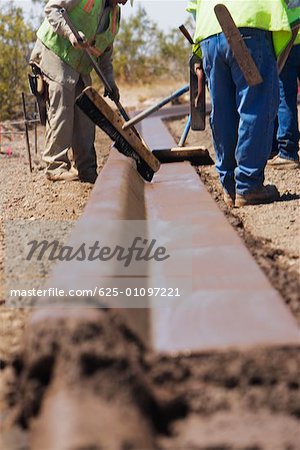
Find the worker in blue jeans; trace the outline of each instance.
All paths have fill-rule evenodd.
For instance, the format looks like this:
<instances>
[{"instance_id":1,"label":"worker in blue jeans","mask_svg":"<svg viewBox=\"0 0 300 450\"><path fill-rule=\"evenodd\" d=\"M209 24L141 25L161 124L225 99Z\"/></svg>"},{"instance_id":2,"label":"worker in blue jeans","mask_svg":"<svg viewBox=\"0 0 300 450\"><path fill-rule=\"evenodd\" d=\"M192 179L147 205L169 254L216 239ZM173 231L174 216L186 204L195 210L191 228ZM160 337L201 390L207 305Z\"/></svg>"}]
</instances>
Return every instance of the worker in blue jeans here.
<instances>
[{"instance_id":1,"label":"worker in blue jeans","mask_svg":"<svg viewBox=\"0 0 300 450\"><path fill-rule=\"evenodd\" d=\"M268 166L279 169L299 168L299 137L298 112L297 103L298 79L300 82L300 43L293 46L291 51L279 78L280 92L280 101L274 135L272 153L276 155L268 162Z\"/></svg>"},{"instance_id":2,"label":"worker in blue jeans","mask_svg":"<svg viewBox=\"0 0 300 450\"><path fill-rule=\"evenodd\" d=\"M229 47L226 37L223 33L212 36L201 42L201 49L203 57L203 67L207 77L212 103L212 111L210 120L216 155L216 166L224 192L224 199L228 206L242 206L249 204L267 202L275 200L278 195L277 189L273 186L263 186L264 180L264 170L272 144L274 124L279 102L279 93L277 67L273 47L271 33L264 30L245 28L241 28L240 31L256 63L264 82L254 87L249 87Z\"/></svg>"},{"instance_id":3,"label":"worker in blue jeans","mask_svg":"<svg viewBox=\"0 0 300 450\"><path fill-rule=\"evenodd\" d=\"M272 202L280 196L275 185L264 185L264 170L271 151L274 129L274 125L279 103L279 84L276 57L283 49L291 32L284 0L273 0L269 2L262 0L243 1L195 0L189 4L188 9L196 19L194 42L200 45L200 55L208 82L212 105L210 121L216 158L216 166L223 189L223 197L226 205L239 207L247 205ZM263 82L253 87L249 87L214 14L214 7L218 2L227 6L262 77Z\"/></svg>"}]
</instances>

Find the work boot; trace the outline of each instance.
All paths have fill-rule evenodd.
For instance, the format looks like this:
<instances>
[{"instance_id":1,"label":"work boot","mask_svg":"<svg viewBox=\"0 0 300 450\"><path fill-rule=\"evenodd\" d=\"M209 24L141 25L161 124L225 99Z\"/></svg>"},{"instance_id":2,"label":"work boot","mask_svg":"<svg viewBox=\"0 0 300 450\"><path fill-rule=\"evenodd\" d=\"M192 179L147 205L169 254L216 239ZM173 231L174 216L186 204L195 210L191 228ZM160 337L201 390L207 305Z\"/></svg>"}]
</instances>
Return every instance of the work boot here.
<instances>
[{"instance_id":1,"label":"work boot","mask_svg":"<svg viewBox=\"0 0 300 450\"><path fill-rule=\"evenodd\" d=\"M230 208L234 207L235 203L235 193L232 194L228 193L224 188L223 190L223 199L226 205Z\"/></svg>"},{"instance_id":2,"label":"work boot","mask_svg":"<svg viewBox=\"0 0 300 450\"><path fill-rule=\"evenodd\" d=\"M69 171L62 171L57 173L53 173L50 171L45 173L48 180L53 181L74 181L78 180L78 173L76 169L72 167L71 168Z\"/></svg>"},{"instance_id":3,"label":"work boot","mask_svg":"<svg viewBox=\"0 0 300 450\"><path fill-rule=\"evenodd\" d=\"M278 151L272 151L269 156L268 159L268 160L272 160L274 157L278 155Z\"/></svg>"},{"instance_id":4,"label":"work boot","mask_svg":"<svg viewBox=\"0 0 300 450\"><path fill-rule=\"evenodd\" d=\"M235 207L240 207L248 205L252 205L270 203L274 201L279 198L279 193L275 185L267 185L261 187L250 193L246 194L236 194Z\"/></svg>"},{"instance_id":5,"label":"work boot","mask_svg":"<svg viewBox=\"0 0 300 450\"><path fill-rule=\"evenodd\" d=\"M296 158L296 160L292 160L284 158L283 159L280 155L276 155L276 156L267 162L268 167L270 167L278 169L294 169L299 168L299 162Z\"/></svg>"}]
</instances>

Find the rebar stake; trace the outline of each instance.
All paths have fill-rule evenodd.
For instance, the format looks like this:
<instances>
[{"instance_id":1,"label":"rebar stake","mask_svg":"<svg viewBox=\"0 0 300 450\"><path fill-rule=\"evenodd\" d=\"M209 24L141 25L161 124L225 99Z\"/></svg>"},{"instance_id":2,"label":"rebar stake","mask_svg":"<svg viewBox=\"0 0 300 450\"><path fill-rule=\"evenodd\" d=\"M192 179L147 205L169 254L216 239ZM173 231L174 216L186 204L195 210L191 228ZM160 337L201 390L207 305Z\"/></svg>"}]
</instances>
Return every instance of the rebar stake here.
<instances>
[{"instance_id":1,"label":"rebar stake","mask_svg":"<svg viewBox=\"0 0 300 450\"><path fill-rule=\"evenodd\" d=\"M31 156L30 145L28 128L28 124L27 117L25 99L25 95L23 91L22 94L22 98L23 112L25 128L26 144L29 162L30 173L32 173L32 165Z\"/></svg>"},{"instance_id":2,"label":"rebar stake","mask_svg":"<svg viewBox=\"0 0 300 450\"><path fill-rule=\"evenodd\" d=\"M34 124L34 135L35 151L35 155L37 155L37 121L35 121ZM35 100L34 105L34 118L35 120L38 116L37 102Z\"/></svg>"}]
</instances>

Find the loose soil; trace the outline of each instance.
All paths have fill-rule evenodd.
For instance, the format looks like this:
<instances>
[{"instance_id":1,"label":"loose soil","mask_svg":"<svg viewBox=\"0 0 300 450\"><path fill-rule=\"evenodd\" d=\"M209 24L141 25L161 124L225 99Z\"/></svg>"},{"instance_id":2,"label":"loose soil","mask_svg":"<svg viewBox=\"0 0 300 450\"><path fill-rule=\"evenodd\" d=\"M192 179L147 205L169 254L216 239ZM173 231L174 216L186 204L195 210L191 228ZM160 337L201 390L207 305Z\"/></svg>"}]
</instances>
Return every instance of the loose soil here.
<instances>
[{"instance_id":1,"label":"loose soil","mask_svg":"<svg viewBox=\"0 0 300 450\"><path fill-rule=\"evenodd\" d=\"M81 215L92 188L88 183L53 183L46 180L40 158L35 156L34 171L29 173L25 148L22 142L12 148L12 155L0 154L1 212L0 249L1 254L0 285L1 342L0 348L2 388L1 403L4 428L2 448L9 450L32 448L44 450L62 450L57 439L49 446L49 433L59 439L56 427L68 420L69 449L134 449L263 450L300 450L299 421L300 417L299 348L259 348L241 352L235 351L217 352L171 357L154 355L146 349L125 325L119 312L96 310L83 311L80 318L74 313L32 327L24 334L30 310L8 309L4 303L4 221L10 219L75 220ZM300 323L299 254L299 217L298 212L300 193L297 170L266 170L266 181L277 185L281 195L280 201L270 205L261 205L229 210L223 202L219 182L213 166L197 167L200 177L232 225L245 241L246 245L290 309L296 320ZM97 147L99 170L103 167L109 151L110 141L103 133L97 131ZM190 134L188 144L202 144L213 155L209 130ZM167 124L177 141L185 124L183 119ZM57 406L64 395L64 410ZM38 148L41 149L43 140L40 132ZM143 106L141 96L139 107Z\"/></svg>"}]
</instances>

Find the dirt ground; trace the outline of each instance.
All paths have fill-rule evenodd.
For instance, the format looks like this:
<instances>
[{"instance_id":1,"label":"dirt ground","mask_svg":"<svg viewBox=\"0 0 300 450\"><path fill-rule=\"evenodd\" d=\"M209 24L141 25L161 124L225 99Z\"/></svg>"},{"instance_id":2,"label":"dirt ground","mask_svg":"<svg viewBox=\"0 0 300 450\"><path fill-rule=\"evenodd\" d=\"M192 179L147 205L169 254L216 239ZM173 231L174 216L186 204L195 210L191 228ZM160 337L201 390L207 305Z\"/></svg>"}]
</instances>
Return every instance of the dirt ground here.
<instances>
[{"instance_id":1,"label":"dirt ground","mask_svg":"<svg viewBox=\"0 0 300 450\"><path fill-rule=\"evenodd\" d=\"M0 245L0 314L1 334L0 351L2 388L0 395L4 428L4 450L30 448L26 431L29 426L32 430L47 413L47 409L41 409L42 401L48 398L49 389L59 391L61 384L70 388L80 404L83 419L86 413L92 423L89 399L97 397L99 410L93 412L96 417L107 415L111 419L99 426L99 435L92 437L88 427L69 426L75 442L71 449L139 449L143 448L217 450L300 450L300 386L299 382L300 366L299 348L261 348L243 352L233 351L168 358L151 354L128 330L119 315L110 311L98 311L94 319L62 318L58 326L38 327L25 338L37 349L35 354L27 353L23 338L30 310L9 309L5 306L4 279L4 220L13 219L76 220L81 214L93 186L87 183L52 183L45 179L40 159L35 156L34 171L30 175L24 142L12 146L12 154L7 156L7 146L2 146L0 157L0 204L1 212ZM213 166L197 168L201 178L234 228L242 237L251 252L296 318L300 323L299 206L299 170L266 170L266 181L277 185L281 195L277 203L229 210L223 202L219 183ZM99 131L97 137L98 166L100 171L109 152L110 140ZM208 131L190 134L188 144L200 144L207 147L213 157L210 135ZM167 124L177 141L181 134L184 124L184 119ZM138 108L148 106L147 93L142 91L134 98ZM45 449L43 438L32 433L35 448ZM132 96L129 91L123 103L133 106ZM60 450L59 445L53 445L50 450ZM11 434L11 423L18 423ZM39 132L39 150L43 141Z\"/></svg>"}]
</instances>

